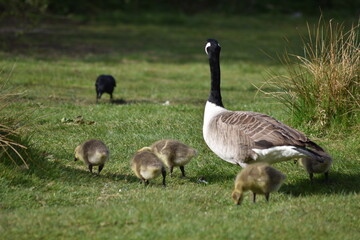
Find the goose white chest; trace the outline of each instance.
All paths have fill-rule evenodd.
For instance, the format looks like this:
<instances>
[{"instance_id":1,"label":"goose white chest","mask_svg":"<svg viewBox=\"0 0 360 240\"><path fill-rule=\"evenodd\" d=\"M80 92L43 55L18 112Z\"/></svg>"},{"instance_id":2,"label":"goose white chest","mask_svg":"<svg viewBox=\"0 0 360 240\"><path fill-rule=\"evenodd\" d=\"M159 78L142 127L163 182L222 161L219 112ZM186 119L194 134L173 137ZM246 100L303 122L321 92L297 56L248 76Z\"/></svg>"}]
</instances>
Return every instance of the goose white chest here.
<instances>
[{"instance_id":1,"label":"goose white chest","mask_svg":"<svg viewBox=\"0 0 360 240\"><path fill-rule=\"evenodd\" d=\"M203 132L203 137L206 143L211 150L218 156L222 159L233 164L238 164L235 160L235 155L231 145L221 142L218 137L219 134L216 134L217 129L212 128L213 124L212 125L213 118L222 113L230 111L226 109L208 101L207 100L204 113Z\"/></svg>"}]
</instances>

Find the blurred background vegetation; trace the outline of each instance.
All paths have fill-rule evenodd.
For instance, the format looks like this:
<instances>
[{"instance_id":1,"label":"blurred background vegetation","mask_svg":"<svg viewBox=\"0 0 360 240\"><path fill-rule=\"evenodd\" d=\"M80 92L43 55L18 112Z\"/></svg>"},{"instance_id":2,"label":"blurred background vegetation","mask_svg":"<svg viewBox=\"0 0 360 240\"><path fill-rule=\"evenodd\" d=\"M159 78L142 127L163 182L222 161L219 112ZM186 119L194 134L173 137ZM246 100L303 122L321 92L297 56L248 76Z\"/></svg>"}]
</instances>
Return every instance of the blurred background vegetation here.
<instances>
[{"instance_id":1,"label":"blurred background vegetation","mask_svg":"<svg viewBox=\"0 0 360 240\"><path fill-rule=\"evenodd\" d=\"M64 0L60 1L56 0L0 0L0 5L1 21L10 16L14 16L18 18L36 20L40 15L50 14L66 16L71 15L81 15L90 18L94 18L98 14L108 13L110 15L133 12L168 12L185 14L189 14L220 12L227 14L245 14L268 13L303 14L317 14L321 11L334 11L349 14L360 14L360 0L262 0L225 0L221 1L211 0L184 0L180 1L176 0L153 0L149 1L135 0L79 0L75 1L69 0Z\"/></svg>"}]
</instances>

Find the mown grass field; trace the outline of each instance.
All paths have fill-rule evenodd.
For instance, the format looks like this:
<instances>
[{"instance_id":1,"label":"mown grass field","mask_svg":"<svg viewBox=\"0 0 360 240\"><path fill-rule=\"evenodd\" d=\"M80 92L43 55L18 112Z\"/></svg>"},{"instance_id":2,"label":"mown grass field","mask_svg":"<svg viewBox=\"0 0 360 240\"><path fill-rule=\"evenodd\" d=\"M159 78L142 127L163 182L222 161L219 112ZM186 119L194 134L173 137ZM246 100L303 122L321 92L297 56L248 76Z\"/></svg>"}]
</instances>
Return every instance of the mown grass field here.
<instances>
[{"instance_id":1,"label":"mown grass field","mask_svg":"<svg viewBox=\"0 0 360 240\"><path fill-rule=\"evenodd\" d=\"M202 124L203 110L209 89L209 68L204 46L206 38L216 38L222 46L221 61L223 102L228 109L263 112L291 125L291 118L281 104L258 93L256 86L261 86L270 71L282 71L282 66L264 53L276 57L276 52L283 52L287 37L289 45L294 51L301 52L299 33L306 32L306 21L313 23L316 19L265 16L249 17L236 17L217 15L194 16L190 17L165 15L161 17L149 15L140 20L134 20L130 17L115 21L82 23L57 21L40 23L36 28L24 31L17 27L2 26L0 38L0 77L8 80L8 86L19 92L27 92L16 98L4 112L15 119L18 113L31 112L22 134L29 139L32 151L29 170L15 167L11 162L0 161L0 239L275 239L358 239L360 235L360 162L359 127L318 132L305 125L297 127L327 149L334 159L329 184L325 184L322 175L317 175L311 185L305 170L291 162L280 163L275 166L287 175L287 181L279 191L270 195L270 203L266 204L264 198L260 196L254 205L249 192L241 206L234 206L231 197L234 178L240 169L221 160L209 150L202 138ZM177 139L199 150L199 155L186 165L187 179L180 179L180 169L175 169L173 177L167 176L167 189L162 189L160 177L146 188L136 179L129 166L129 161L136 150L164 138ZM111 156L100 176L92 176L83 163L73 161L73 151L78 144L90 138L102 139L111 150ZM111 74L117 79L117 86L114 93L115 104L108 104L108 95L104 94L100 104L95 104L95 79L100 74ZM82 115L86 124L62 123L63 118L73 119ZM205 179L208 183L199 182L199 178ZM95 121L91 125L85 121Z\"/></svg>"}]
</instances>

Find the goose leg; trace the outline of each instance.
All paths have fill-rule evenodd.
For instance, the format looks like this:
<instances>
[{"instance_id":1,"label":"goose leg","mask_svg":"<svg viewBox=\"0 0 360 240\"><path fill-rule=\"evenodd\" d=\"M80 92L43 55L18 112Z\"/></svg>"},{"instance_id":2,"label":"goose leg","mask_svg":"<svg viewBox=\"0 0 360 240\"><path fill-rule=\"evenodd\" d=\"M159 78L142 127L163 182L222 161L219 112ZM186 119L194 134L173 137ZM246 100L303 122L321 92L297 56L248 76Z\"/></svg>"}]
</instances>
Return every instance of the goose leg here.
<instances>
[{"instance_id":1,"label":"goose leg","mask_svg":"<svg viewBox=\"0 0 360 240\"><path fill-rule=\"evenodd\" d=\"M253 203L257 202L256 201L256 193L253 193Z\"/></svg>"},{"instance_id":2,"label":"goose leg","mask_svg":"<svg viewBox=\"0 0 360 240\"><path fill-rule=\"evenodd\" d=\"M92 169L93 167L90 163L88 167L88 168L91 174L92 172L93 174Z\"/></svg>"},{"instance_id":3,"label":"goose leg","mask_svg":"<svg viewBox=\"0 0 360 240\"><path fill-rule=\"evenodd\" d=\"M313 182L313 173L309 173L310 181L312 184Z\"/></svg>"}]
</instances>

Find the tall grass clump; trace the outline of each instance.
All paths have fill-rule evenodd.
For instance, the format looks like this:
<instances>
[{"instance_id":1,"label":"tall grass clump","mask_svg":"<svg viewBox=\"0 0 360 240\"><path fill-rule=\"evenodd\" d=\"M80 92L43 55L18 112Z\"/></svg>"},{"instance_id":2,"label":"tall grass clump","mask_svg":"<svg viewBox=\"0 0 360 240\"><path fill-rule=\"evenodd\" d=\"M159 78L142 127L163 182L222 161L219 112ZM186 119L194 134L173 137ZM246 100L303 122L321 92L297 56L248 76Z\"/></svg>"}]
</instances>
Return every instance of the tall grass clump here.
<instances>
[{"instance_id":1,"label":"tall grass clump","mask_svg":"<svg viewBox=\"0 0 360 240\"><path fill-rule=\"evenodd\" d=\"M350 126L359 124L360 96L360 58L359 35L359 23L351 27L347 31L344 24L335 23L331 20L326 23L321 17L319 21L314 27L307 26L307 36L301 36L303 47L303 55L290 54L287 50L281 60L286 69L285 74L273 74L268 82L275 91L269 93L274 96L290 110L295 125L307 124L310 126L322 129L330 127L343 126Z\"/></svg>"},{"instance_id":2,"label":"tall grass clump","mask_svg":"<svg viewBox=\"0 0 360 240\"><path fill-rule=\"evenodd\" d=\"M29 167L27 160L25 156L27 156L27 148L23 143L20 132L21 125L21 121L24 115L24 112L17 113L13 116L9 116L9 108L12 100L21 94L12 92L10 88L7 87L7 80L5 80L0 77L0 162L4 162L9 159L14 165L24 167L28 169Z\"/></svg>"}]
</instances>

